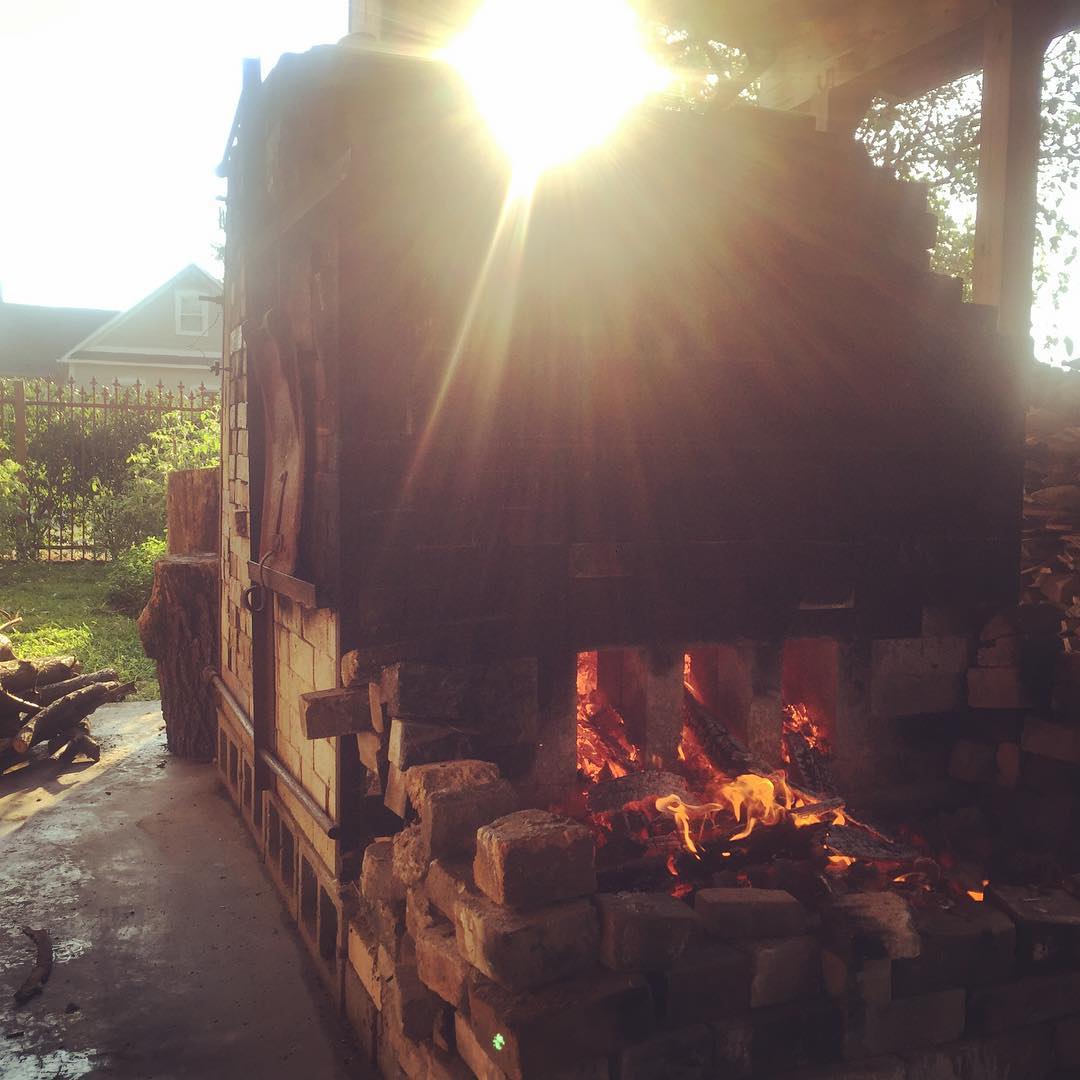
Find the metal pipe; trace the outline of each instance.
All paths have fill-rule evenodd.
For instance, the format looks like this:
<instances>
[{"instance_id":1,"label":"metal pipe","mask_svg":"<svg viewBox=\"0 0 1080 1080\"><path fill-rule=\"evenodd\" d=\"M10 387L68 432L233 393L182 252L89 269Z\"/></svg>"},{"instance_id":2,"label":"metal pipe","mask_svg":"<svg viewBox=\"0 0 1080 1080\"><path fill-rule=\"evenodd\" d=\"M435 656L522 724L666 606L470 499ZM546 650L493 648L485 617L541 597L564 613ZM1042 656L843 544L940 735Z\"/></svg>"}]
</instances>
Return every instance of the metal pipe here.
<instances>
[{"instance_id":1,"label":"metal pipe","mask_svg":"<svg viewBox=\"0 0 1080 1080\"><path fill-rule=\"evenodd\" d=\"M204 676L216 692L220 701L249 738L254 742L254 730L253 725L240 704L216 671L208 666L204 672Z\"/></svg>"},{"instance_id":2,"label":"metal pipe","mask_svg":"<svg viewBox=\"0 0 1080 1080\"><path fill-rule=\"evenodd\" d=\"M259 748L255 751L259 759L279 780L330 839L337 839L341 834L341 827L322 809L276 756L264 748ZM254 728L240 704L216 671L208 667L205 672L206 678L217 694L221 703L254 743Z\"/></svg>"}]
</instances>

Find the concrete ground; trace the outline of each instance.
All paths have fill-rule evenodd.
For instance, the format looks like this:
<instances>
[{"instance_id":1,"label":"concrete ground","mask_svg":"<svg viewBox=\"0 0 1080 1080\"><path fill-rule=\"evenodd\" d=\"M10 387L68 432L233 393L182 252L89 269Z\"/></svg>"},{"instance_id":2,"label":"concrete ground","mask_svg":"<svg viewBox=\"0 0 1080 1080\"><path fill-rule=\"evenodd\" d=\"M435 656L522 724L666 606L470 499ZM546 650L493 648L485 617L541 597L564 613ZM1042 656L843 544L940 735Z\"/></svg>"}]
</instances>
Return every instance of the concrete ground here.
<instances>
[{"instance_id":1,"label":"concrete ground","mask_svg":"<svg viewBox=\"0 0 1080 1080\"><path fill-rule=\"evenodd\" d=\"M368 1076L315 976L297 935L259 862L253 843L221 790L215 769L167 756L160 712L149 702L104 707L94 717L94 734L102 744L102 761L61 770L51 762L0 778L0 1076L7 1080L92 1077L129 1078L295 1078L321 1080ZM42 994L17 1009L11 996L32 968L34 949L19 927L48 928L55 947L55 966Z\"/></svg>"}]
</instances>

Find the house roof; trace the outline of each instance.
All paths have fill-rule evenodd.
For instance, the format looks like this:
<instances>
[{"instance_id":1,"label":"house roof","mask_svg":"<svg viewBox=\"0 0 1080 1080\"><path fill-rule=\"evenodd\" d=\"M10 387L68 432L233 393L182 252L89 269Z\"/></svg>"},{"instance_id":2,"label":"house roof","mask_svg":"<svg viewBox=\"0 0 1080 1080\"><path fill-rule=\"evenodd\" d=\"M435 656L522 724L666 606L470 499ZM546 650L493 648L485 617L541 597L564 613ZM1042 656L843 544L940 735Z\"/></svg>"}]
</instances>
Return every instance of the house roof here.
<instances>
[{"instance_id":1,"label":"house roof","mask_svg":"<svg viewBox=\"0 0 1080 1080\"><path fill-rule=\"evenodd\" d=\"M0 375L55 376L55 361L75 345L116 316L118 312L107 310L12 304L0 301Z\"/></svg>"},{"instance_id":2,"label":"house roof","mask_svg":"<svg viewBox=\"0 0 1080 1080\"><path fill-rule=\"evenodd\" d=\"M171 367L180 366L205 367L208 358L221 358L220 348L207 348L207 342L202 339L184 349L134 348L119 348L109 340L116 331L130 322L165 293L179 286L201 288L208 295L221 295L223 283L193 262L184 268L130 308L115 314L109 320L98 326L71 347L59 359L59 363L149 363Z\"/></svg>"}]
</instances>

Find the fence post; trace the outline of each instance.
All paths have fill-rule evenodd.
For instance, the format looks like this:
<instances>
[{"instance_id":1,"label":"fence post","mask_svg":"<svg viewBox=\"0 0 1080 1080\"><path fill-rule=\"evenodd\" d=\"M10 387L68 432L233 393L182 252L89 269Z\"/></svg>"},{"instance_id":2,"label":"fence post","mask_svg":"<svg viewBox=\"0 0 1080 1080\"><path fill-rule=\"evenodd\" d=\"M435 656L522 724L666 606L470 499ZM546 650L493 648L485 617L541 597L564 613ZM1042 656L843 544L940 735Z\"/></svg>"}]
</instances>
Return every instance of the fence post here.
<instances>
[{"instance_id":1,"label":"fence post","mask_svg":"<svg viewBox=\"0 0 1080 1080\"><path fill-rule=\"evenodd\" d=\"M14 381L14 459L20 465L25 465L27 452L26 439L26 414L25 387L22 379Z\"/></svg>"}]
</instances>

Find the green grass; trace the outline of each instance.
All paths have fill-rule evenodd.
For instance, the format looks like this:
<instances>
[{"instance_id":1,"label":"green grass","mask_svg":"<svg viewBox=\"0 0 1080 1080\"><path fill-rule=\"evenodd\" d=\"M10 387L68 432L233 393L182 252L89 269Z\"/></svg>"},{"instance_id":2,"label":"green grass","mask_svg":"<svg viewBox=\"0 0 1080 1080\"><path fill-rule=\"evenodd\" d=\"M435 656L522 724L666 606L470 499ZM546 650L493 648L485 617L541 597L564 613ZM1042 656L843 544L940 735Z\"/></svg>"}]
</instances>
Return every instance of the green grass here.
<instances>
[{"instance_id":1,"label":"green grass","mask_svg":"<svg viewBox=\"0 0 1080 1080\"><path fill-rule=\"evenodd\" d=\"M46 563L26 564L0 563L0 609L23 616L23 622L8 632L18 657L76 654L84 672L115 667L122 679L136 681L136 700L155 700L159 695L154 662L144 657L134 619L111 610L106 603L108 565L99 563Z\"/></svg>"}]
</instances>

